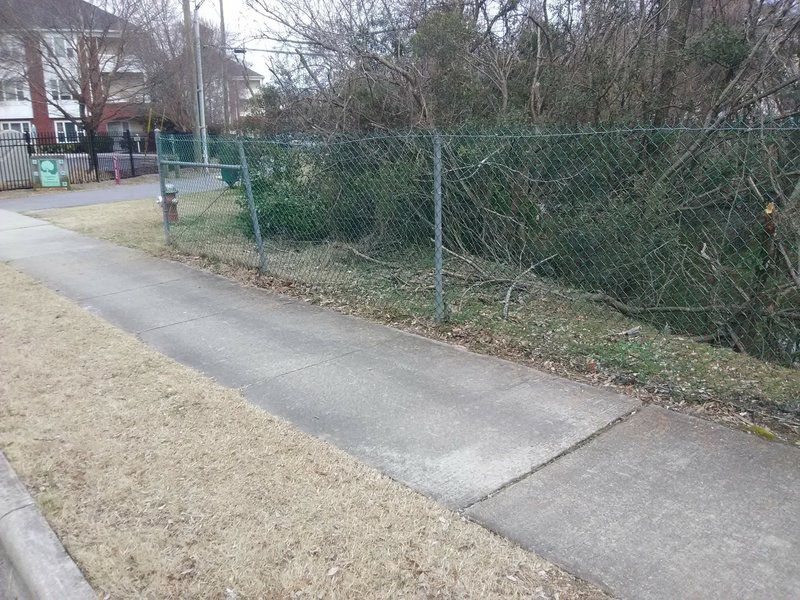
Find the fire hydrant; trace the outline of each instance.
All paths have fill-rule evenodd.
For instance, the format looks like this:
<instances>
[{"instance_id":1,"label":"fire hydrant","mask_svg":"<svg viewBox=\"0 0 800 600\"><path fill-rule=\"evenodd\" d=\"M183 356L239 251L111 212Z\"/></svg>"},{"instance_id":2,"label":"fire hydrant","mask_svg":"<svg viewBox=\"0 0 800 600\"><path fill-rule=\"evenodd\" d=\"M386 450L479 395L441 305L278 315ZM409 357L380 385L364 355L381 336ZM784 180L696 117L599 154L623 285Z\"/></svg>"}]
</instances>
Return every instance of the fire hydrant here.
<instances>
[{"instance_id":1,"label":"fire hydrant","mask_svg":"<svg viewBox=\"0 0 800 600\"><path fill-rule=\"evenodd\" d=\"M161 204L166 220L170 223L178 223L178 213L177 206L178 202L177 197L178 191L174 184L165 184L164 189L163 196L159 196L159 203Z\"/></svg>"}]
</instances>

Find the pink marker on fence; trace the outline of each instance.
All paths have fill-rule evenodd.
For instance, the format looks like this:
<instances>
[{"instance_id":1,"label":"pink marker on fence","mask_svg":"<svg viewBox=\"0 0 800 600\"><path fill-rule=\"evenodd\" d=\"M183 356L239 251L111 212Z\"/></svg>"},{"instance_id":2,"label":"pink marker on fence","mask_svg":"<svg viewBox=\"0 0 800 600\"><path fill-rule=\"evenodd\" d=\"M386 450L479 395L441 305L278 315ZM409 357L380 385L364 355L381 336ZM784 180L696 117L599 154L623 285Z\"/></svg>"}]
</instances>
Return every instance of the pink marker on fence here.
<instances>
[{"instance_id":1,"label":"pink marker on fence","mask_svg":"<svg viewBox=\"0 0 800 600\"><path fill-rule=\"evenodd\" d=\"M115 184L119 185L121 179L120 162L118 154L114 153L112 156L113 165L115 180Z\"/></svg>"}]
</instances>

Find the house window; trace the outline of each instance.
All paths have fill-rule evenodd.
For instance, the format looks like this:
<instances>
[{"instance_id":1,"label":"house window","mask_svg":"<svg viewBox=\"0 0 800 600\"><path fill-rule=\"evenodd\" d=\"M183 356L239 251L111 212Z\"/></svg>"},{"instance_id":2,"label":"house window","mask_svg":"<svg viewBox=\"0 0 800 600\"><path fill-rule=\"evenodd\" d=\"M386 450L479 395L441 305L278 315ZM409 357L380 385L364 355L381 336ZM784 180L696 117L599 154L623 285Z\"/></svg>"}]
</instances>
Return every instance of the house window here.
<instances>
[{"instance_id":1,"label":"house window","mask_svg":"<svg viewBox=\"0 0 800 600\"><path fill-rule=\"evenodd\" d=\"M107 130L109 135L120 136L124 135L124 131L130 131L131 127L129 121L125 120L126 121L114 121L107 123Z\"/></svg>"},{"instance_id":2,"label":"house window","mask_svg":"<svg viewBox=\"0 0 800 600\"><path fill-rule=\"evenodd\" d=\"M79 141L79 139L83 138L85 133L82 127L70 121L56 121L56 132L58 143L70 143Z\"/></svg>"},{"instance_id":3,"label":"house window","mask_svg":"<svg viewBox=\"0 0 800 600\"><path fill-rule=\"evenodd\" d=\"M56 101L61 100L74 100L73 96L70 92L66 84L58 79L54 78L49 80L48 84L49 94L51 99Z\"/></svg>"},{"instance_id":4,"label":"house window","mask_svg":"<svg viewBox=\"0 0 800 600\"><path fill-rule=\"evenodd\" d=\"M54 36L52 42L52 50L55 57L60 58L73 58L75 53L72 45L66 37L60 36Z\"/></svg>"},{"instance_id":5,"label":"house window","mask_svg":"<svg viewBox=\"0 0 800 600\"><path fill-rule=\"evenodd\" d=\"M5 131L16 131L22 133L30 133L30 123L26 121L5 121L0 123L0 130Z\"/></svg>"},{"instance_id":6,"label":"house window","mask_svg":"<svg viewBox=\"0 0 800 600\"><path fill-rule=\"evenodd\" d=\"M7 60L15 62L18 62L25 58L22 44L17 40L7 37L4 39L0 39L0 56L3 56Z\"/></svg>"},{"instance_id":7,"label":"house window","mask_svg":"<svg viewBox=\"0 0 800 600\"><path fill-rule=\"evenodd\" d=\"M22 101L26 100L25 93L25 87L23 81L20 79L10 79L6 80L0 81L0 101Z\"/></svg>"}]
</instances>

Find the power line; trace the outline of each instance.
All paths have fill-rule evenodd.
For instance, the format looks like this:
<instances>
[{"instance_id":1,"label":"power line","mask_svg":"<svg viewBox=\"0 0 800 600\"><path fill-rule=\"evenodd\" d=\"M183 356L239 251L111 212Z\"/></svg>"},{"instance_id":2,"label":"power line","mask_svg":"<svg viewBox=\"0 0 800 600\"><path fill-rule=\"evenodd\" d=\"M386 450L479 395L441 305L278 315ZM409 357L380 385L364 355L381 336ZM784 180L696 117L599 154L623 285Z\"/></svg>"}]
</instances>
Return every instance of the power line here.
<instances>
[{"instance_id":1,"label":"power line","mask_svg":"<svg viewBox=\"0 0 800 600\"><path fill-rule=\"evenodd\" d=\"M330 56L329 54L304 52L272 49L248 48L241 46L222 46L210 44L206 44L203 46L223 50L229 50L236 54L243 54L253 52L285 55L297 56L299 52L305 56L322 57L326 57Z\"/></svg>"}]
</instances>

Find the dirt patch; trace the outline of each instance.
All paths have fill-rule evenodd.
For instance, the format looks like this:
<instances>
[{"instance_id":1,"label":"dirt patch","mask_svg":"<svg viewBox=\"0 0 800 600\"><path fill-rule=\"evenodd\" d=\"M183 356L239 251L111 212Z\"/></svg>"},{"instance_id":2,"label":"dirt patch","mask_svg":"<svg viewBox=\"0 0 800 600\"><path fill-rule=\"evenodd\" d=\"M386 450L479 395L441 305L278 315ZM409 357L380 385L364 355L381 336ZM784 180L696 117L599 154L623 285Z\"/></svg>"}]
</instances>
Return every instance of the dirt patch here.
<instances>
[{"instance_id":1,"label":"dirt patch","mask_svg":"<svg viewBox=\"0 0 800 600\"><path fill-rule=\"evenodd\" d=\"M36 215L53 223L157 255L183 261L247 283L466 347L477 352L499 356L564 376L634 395L646 403L654 403L740 429L748 433L800 444L800 370L767 363L752 357L665 333L626 317L604 305L588 302L549 284L514 294L506 319L502 318L505 287L470 286L449 278L446 293L451 312L449 322L440 326L421 316L430 311L429 272L390 273L342 248L311 247L301 252L269 246L270 269L279 276L260 277L255 271L238 265L256 265L257 258L228 213L219 214L219 200L212 215L206 210L210 195L196 194L182 198L182 219L191 221L193 207L201 216L197 224L176 231L174 249L164 246L159 212L151 201L136 201L41 212ZM337 263L330 261L338 252Z\"/></svg>"},{"instance_id":2,"label":"dirt patch","mask_svg":"<svg viewBox=\"0 0 800 600\"><path fill-rule=\"evenodd\" d=\"M65 545L100 595L115 598L148 598L349 597L356 598L449 597L604 598L602 592L364 466L343 453L252 406L238 394L170 360L6 266L0 264L0 287L6 291L0 300L0 357L4 375L0 380L0 444Z\"/></svg>"}]
</instances>

